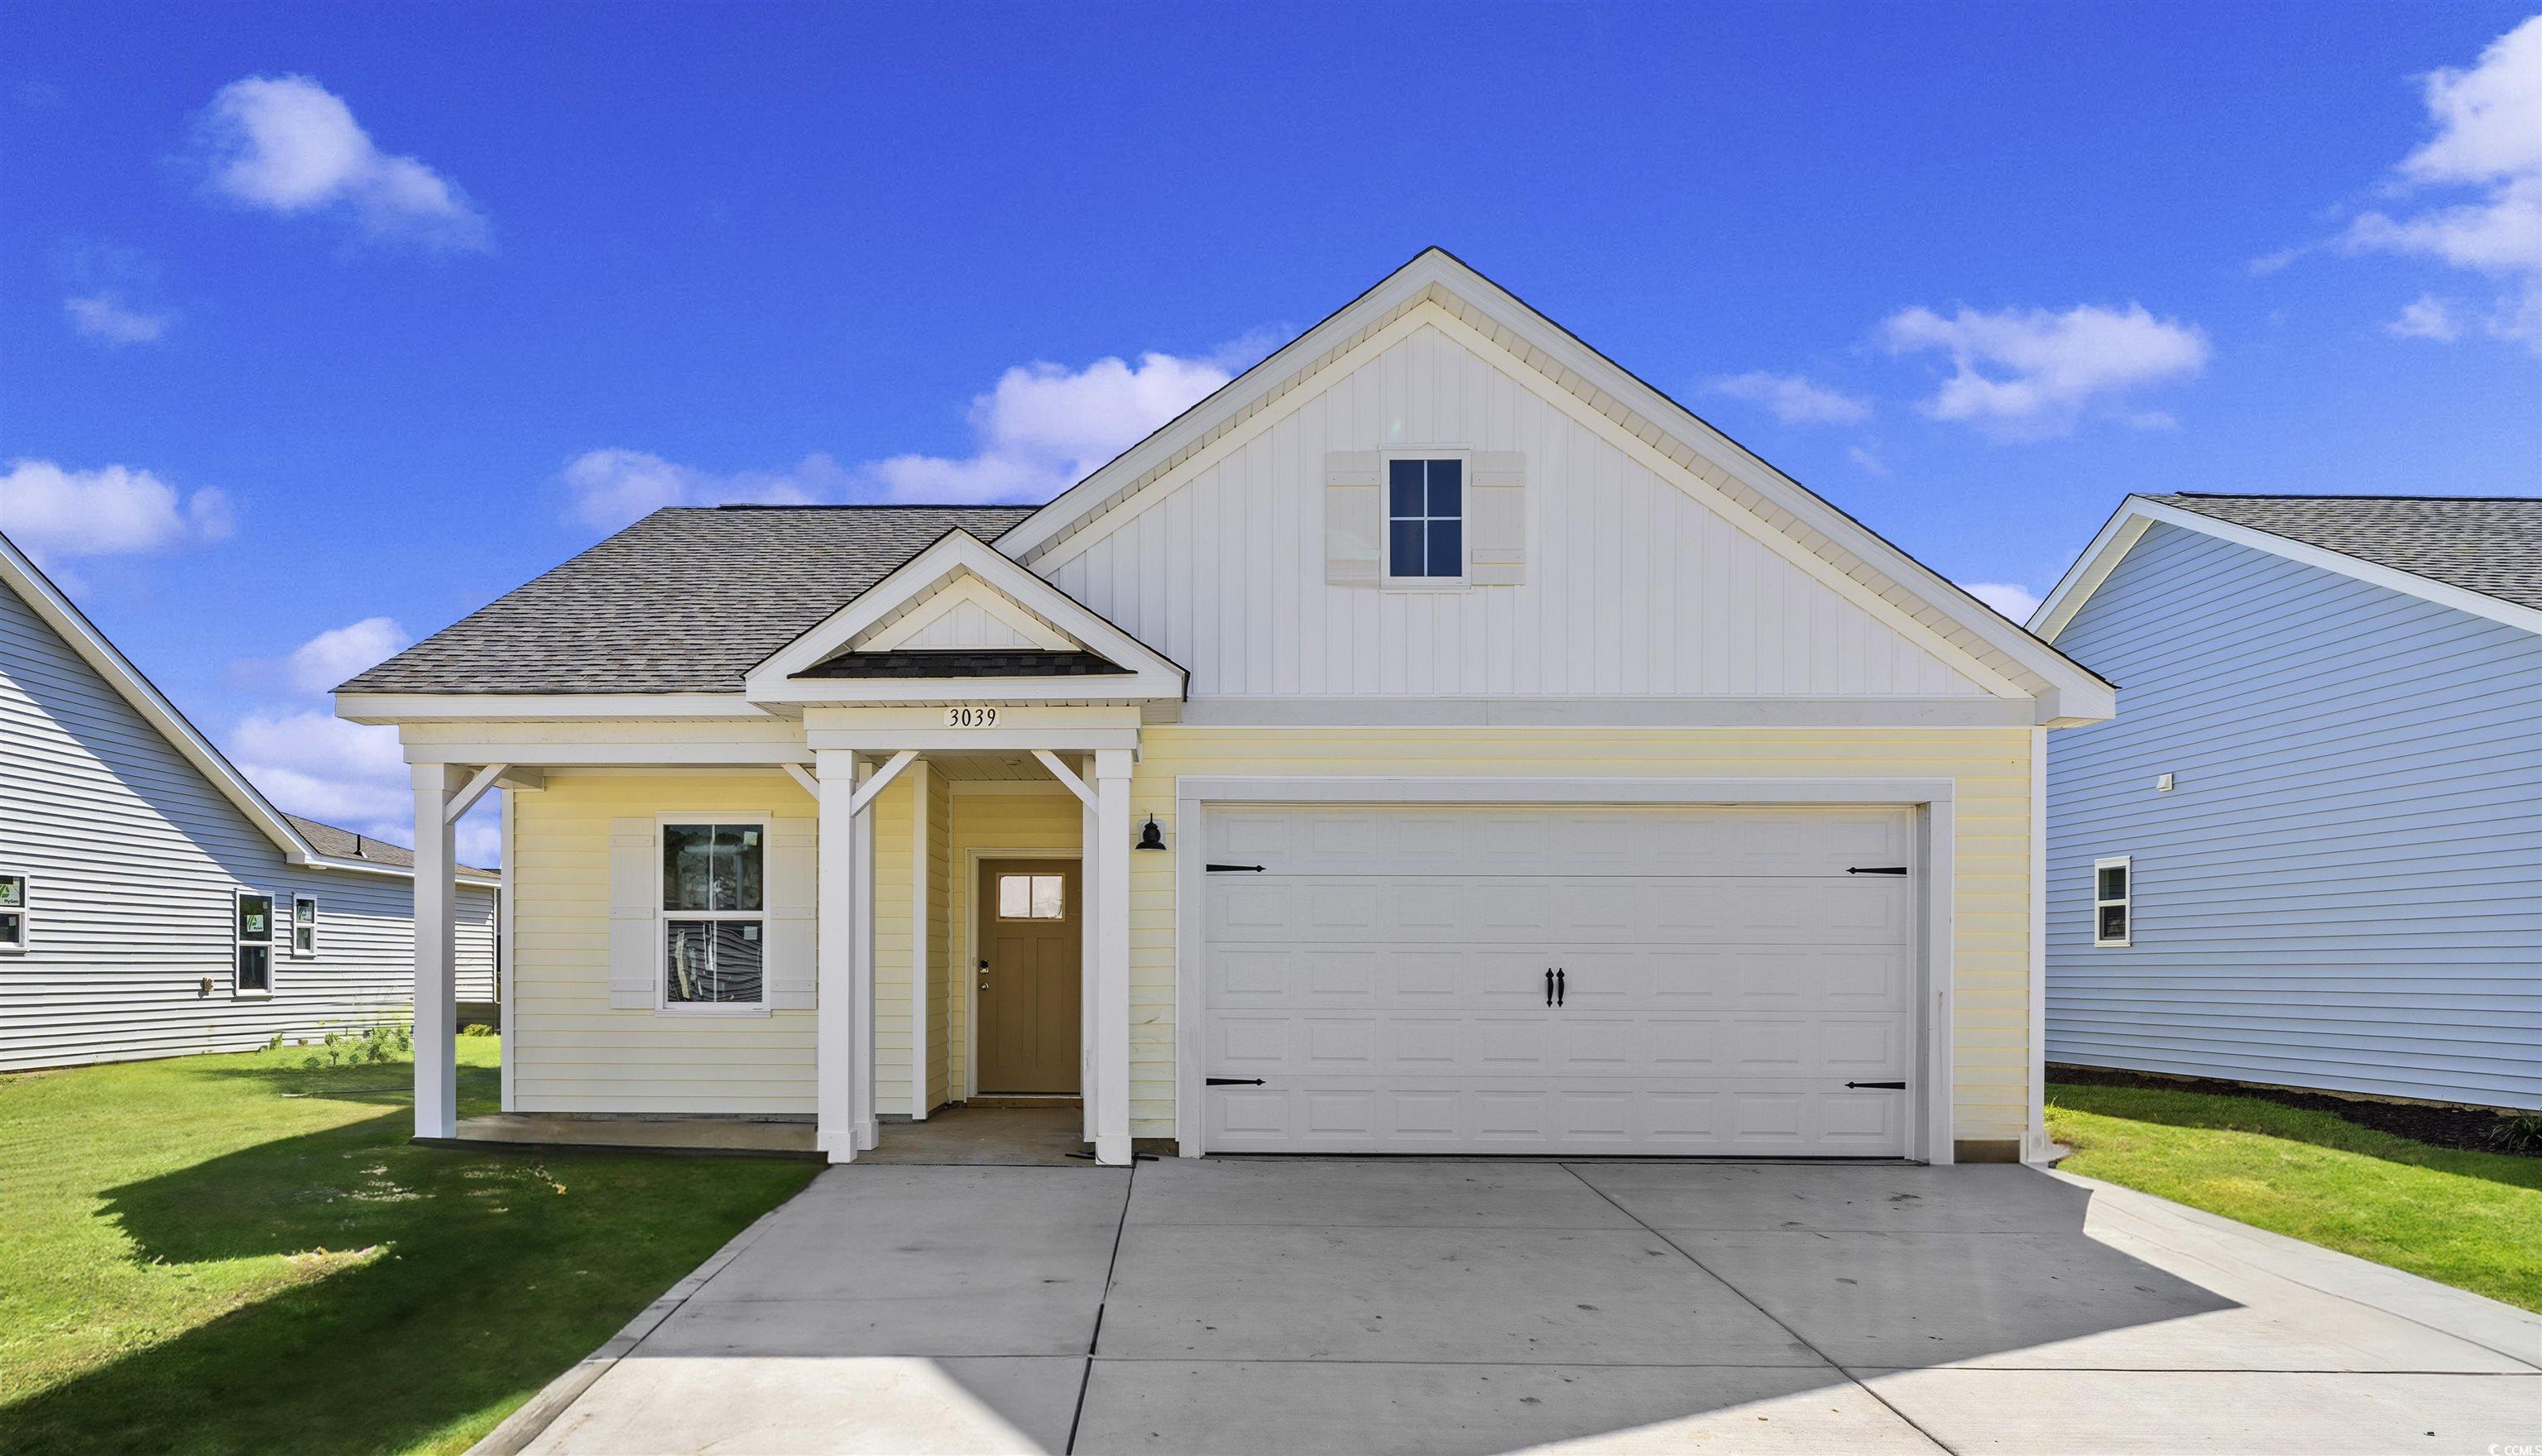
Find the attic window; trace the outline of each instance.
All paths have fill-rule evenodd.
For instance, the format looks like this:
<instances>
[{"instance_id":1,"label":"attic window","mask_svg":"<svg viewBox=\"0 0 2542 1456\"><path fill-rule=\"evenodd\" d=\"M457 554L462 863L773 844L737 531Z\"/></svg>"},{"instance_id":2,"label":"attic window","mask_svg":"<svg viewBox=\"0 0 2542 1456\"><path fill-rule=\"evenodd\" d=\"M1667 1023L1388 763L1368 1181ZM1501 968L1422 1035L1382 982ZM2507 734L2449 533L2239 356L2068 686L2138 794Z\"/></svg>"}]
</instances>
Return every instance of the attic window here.
<instances>
[{"instance_id":1,"label":"attic window","mask_svg":"<svg viewBox=\"0 0 2542 1456\"><path fill-rule=\"evenodd\" d=\"M1464 461L1460 458L1392 458L1387 461L1386 491L1386 576L1390 582L1420 584L1461 583L1466 575L1464 501Z\"/></svg>"}]
</instances>

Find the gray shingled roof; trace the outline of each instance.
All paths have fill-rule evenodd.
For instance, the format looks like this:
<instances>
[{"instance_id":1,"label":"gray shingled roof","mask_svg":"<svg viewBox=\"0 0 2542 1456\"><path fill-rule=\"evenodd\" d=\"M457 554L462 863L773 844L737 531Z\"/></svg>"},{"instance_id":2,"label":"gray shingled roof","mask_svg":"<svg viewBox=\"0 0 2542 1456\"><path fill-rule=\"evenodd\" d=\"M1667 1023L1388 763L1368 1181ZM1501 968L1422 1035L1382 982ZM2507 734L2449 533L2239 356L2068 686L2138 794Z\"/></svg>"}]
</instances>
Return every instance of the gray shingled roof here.
<instances>
[{"instance_id":1,"label":"gray shingled roof","mask_svg":"<svg viewBox=\"0 0 2542 1456\"><path fill-rule=\"evenodd\" d=\"M2337 552L2525 607L2542 610L2542 499L2354 496L2274 496L2181 494L2146 497L2162 504Z\"/></svg>"},{"instance_id":2,"label":"gray shingled roof","mask_svg":"<svg viewBox=\"0 0 2542 1456\"><path fill-rule=\"evenodd\" d=\"M845 605L957 526L992 541L1035 510L1029 506L808 506L674 508L658 511L341 686L337 692L509 693L736 692L747 670Z\"/></svg>"},{"instance_id":3,"label":"gray shingled roof","mask_svg":"<svg viewBox=\"0 0 2542 1456\"><path fill-rule=\"evenodd\" d=\"M320 854L335 858L360 859L384 866L411 870L414 861L411 849L381 838L286 813L282 816L303 836ZM497 876L499 871L461 864L458 869L479 875Z\"/></svg>"}]
</instances>

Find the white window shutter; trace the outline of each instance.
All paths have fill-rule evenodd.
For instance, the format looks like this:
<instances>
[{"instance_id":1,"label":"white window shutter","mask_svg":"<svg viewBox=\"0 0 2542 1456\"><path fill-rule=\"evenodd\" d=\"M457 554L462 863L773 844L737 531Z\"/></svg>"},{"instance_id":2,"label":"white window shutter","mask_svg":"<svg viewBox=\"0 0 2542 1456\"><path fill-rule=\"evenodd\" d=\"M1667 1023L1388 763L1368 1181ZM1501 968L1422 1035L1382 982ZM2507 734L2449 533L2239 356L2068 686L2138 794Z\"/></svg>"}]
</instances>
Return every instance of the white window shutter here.
<instances>
[{"instance_id":1,"label":"white window shutter","mask_svg":"<svg viewBox=\"0 0 2542 1456\"><path fill-rule=\"evenodd\" d=\"M663 959L657 906L660 893L659 853L653 821L640 818L620 818L611 820L610 854L610 902L609 1005L614 1009L652 1010L656 1005L655 982Z\"/></svg>"},{"instance_id":2,"label":"white window shutter","mask_svg":"<svg viewBox=\"0 0 2542 1456\"><path fill-rule=\"evenodd\" d=\"M1382 584L1384 517L1381 484L1382 456L1373 452L1328 452L1324 495L1327 584L1335 586L1375 588Z\"/></svg>"},{"instance_id":3,"label":"white window shutter","mask_svg":"<svg viewBox=\"0 0 2542 1456\"><path fill-rule=\"evenodd\" d=\"M1472 470L1470 515L1468 526L1468 580L1477 585L1514 585L1524 583L1527 526L1525 455L1518 452L1475 452L1471 457Z\"/></svg>"},{"instance_id":4,"label":"white window shutter","mask_svg":"<svg viewBox=\"0 0 2542 1456\"><path fill-rule=\"evenodd\" d=\"M764 974L771 1009L810 1009L815 1006L816 961L817 821L800 817L772 820L767 876L767 921ZM847 792L844 782L837 790Z\"/></svg>"}]
</instances>

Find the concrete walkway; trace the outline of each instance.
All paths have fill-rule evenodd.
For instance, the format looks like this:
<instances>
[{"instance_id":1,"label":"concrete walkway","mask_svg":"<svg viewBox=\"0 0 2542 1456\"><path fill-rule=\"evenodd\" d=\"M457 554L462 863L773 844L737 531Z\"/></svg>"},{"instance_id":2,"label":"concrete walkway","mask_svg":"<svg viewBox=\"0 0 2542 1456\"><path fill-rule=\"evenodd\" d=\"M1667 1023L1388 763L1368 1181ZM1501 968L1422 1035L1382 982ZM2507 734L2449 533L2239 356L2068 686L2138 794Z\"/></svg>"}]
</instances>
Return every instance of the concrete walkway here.
<instances>
[{"instance_id":1,"label":"concrete walkway","mask_svg":"<svg viewBox=\"0 0 2542 1456\"><path fill-rule=\"evenodd\" d=\"M2542 1442L2542 1318L2131 1192L2023 1168L1438 1161L1163 1161L1130 1171L1087 1167L868 1166L835 1169L757 1225L488 1441L488 1449L546 1452L2471 1452Z\"/></svg>"}]
</instances>

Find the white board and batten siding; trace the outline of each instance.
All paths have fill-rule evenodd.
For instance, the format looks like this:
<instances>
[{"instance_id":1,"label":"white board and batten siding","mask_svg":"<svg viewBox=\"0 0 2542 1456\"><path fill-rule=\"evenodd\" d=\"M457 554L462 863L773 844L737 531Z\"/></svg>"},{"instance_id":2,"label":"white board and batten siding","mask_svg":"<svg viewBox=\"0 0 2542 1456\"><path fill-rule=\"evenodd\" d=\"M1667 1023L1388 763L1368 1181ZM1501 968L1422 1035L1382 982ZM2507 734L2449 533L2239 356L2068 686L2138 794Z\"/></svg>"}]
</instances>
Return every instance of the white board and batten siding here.
<instances>
[{"instance_id":1,"label":"white board and batten siding","mask_svg":"<svg viewBox=\"0 0 2542 1456\"><path fill-rule=\"evenodd\" d=\"M29 876L29 947L0 957L0 1070L255 1049L278 1034L293 1042L410 1017L412 1003L411 881L402 876L292 866L281 849L13 591L0 588L0 871ZM270 996L233 995L235 893L272 894L285 936L293 895L315 896L321 910L318 953L302 959L276 940ZM494 998L496 897L490 889L464 886L459 897L458 959L461 999Z\"/></svg>"},{"instance_id":2,"label":"white board and batten siding","mask_svg":"<svg viewBox=\"0 0 2542 1456\"><path fill-rule=\"evenodd\" d=\"M1114 508L1127 517L1068 540L1029 564L1070 595L1189 669L1192 697L1985 696L1986 690L1667 479L1597 428L1458 336L1442 312L1423 309L1388 330L1388 342L1231 446L1172 474L1163 489ZM1340 454L1428 447L1475 453L1473 464L1518 473L1525 532L1513 582L1449 592L1355 589L1326 581L1328 460Z\"/></svg>"},{"instance_id":3,"label":"white board and batten siding","mask_svg":"<svg viewBox=\"0 0 2542 1456\"><path fill-rule=\"evenodd\" d=\"M2542 1109L2542 635L2169 523L2154 523L2059 634L2056 645L2125 688L2125 713L2114 721L2058 735L2050 763L2048 1058L2068 1062L2482 1105ZM2125 855L2133 863L2131 943L2095 945L2091 884L2094 860Z\"/></svg>"}]
</instances>

